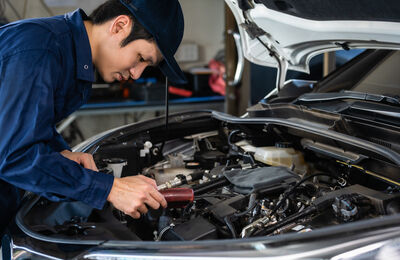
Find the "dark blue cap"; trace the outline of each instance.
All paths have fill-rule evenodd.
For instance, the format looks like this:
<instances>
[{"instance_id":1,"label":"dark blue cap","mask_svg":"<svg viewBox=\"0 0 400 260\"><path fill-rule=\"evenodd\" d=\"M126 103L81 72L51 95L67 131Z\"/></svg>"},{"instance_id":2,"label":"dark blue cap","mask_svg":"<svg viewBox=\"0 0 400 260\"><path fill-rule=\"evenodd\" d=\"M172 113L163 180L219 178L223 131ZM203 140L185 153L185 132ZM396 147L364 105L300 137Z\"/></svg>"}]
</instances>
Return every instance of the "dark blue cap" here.
<instances>
[{"instance_id":1,"label":"dark blue cap","mask_svg":"<svg viewBox=\"0 0 400 260\"><path fill-rule=\"evenodd\" d=\"M178 0L119 0L123 5L127 7L134 16L154 38L159 49L164 59L160 62L159 67L163 73L167 76L170 81L176 84L183 84L187 82L184 74L175 60L174 56L182 40L184 29L184 20L182 10Z\"/></svg>"}]
</instances>

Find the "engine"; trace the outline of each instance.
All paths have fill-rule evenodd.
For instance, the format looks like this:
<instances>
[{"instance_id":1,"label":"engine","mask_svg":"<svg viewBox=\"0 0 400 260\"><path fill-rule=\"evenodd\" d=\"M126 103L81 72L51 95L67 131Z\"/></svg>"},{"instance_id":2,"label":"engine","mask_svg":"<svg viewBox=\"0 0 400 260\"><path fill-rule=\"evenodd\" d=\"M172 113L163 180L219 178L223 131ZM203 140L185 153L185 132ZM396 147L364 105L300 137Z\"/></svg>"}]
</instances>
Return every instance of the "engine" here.
<instances>
[{"instance_id":1,"label":"engine","mask_svg":"<svg viewBox=\"0 0 400 260\"><path fill-rule=\"evenodd\" d=\"M108 204L101 210L96 210L81 202L52 202L43 198L34 199L21 211L26 213L23 218L24 229L50 238L107 241L192 241L276 236L281 234L311 232L317 229L376 218L387 215L400 213L400 179L398 163L393 159L398 152L396 146L380 142L376 143L377 149L362 144L368 140L367 129L359 132L358 142L351 134L362 128L357 122L339 120L330 116L318 117L316 123L307 116L307 127L300 128L301 120L292 125L266 124L266 120L240 120L218 115L210 119L210 114L201 112L196 114L180 114L171 118L168 130L160 119L130 126L113 132L90 144L84 151L92 153L99 170L120 177L142 175L153 178L169 203L166 209L150 210L138 219L134 219Z\"/></svg>"},{"instance_id":2,"label":"engine","mask_svg":"<svg viewBox=\"0 0 400 260\"><path fill-rule=\"evenodd\" d=\"M113 217L128 228L137 239L153 241L183 241L213 239L246 238L260 236L271 236L287 233L310 232L321 227L356 221L400 212L400 204L398 186L393 182L379 178L373 173L342 160L317 151L333 150L313 140L303 138L293 142L271 139L264 141L254 134L238 129L226 129L203 132L154 144L145 137L135 143L136 149L135 159L110 157L115 154L104 150L95 157L102 169L117 177L130 175L135 172L155 179L159 188L169 202L167 209L151 210L136 221L109 205L108 210L112 212Z\"/></svg>"}]
</instances>

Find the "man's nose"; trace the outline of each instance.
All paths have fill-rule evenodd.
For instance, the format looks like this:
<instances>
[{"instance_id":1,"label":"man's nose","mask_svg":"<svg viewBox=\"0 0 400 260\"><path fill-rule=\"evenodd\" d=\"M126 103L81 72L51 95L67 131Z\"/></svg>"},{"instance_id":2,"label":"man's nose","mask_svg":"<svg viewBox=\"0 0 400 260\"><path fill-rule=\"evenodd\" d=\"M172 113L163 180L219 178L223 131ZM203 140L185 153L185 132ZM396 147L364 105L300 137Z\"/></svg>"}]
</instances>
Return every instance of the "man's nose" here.
<instances>
[{"instance_id":1,"label":"man's nose","mask_svg":"<svg viewBox=\"0 0 400 260\"><path fill-rule=\"evenodd\" d=\"M147 64L139 64L129 70L131 78L135 80L136 80L140 77L144 70L147 66Z\"/></svg>"}]
</instances>

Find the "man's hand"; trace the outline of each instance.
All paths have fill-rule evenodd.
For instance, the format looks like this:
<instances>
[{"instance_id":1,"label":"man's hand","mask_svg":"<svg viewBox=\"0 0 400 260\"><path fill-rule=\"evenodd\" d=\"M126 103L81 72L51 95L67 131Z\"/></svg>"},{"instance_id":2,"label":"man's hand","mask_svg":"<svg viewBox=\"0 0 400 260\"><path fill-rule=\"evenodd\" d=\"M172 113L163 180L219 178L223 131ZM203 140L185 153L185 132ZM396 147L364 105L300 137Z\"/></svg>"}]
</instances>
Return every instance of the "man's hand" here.
<instances>
[{"instance_id":1,"label":"man's hand","mask_svg":"<svg viewBox=\"0 0 400 260\"><path fill-rule=\"evenodd\" d=\"M60 152L60 154L69 159L81 165L85 168L95 171L98 171L92 155L87 153L77 152L72 152L68 150L63 150L65 151Z\"/></svg>"},{"instance_id":2,"label":"man's hand","mask_svg":"<svg viewBox=\"0 0 400 260\"><path fill-rule=\"evenodd\" d=\"M154 180L141 175L136 176L127 177L121 178L115 178L112 188L107 199L110 202L118 209L134 218L140 218L140 213L145 214L148 210L146 205L154 209L158 209L160 205L165 208L168 205L163 195L158 192L156 184Z\"/></svg>"}]
</instances>

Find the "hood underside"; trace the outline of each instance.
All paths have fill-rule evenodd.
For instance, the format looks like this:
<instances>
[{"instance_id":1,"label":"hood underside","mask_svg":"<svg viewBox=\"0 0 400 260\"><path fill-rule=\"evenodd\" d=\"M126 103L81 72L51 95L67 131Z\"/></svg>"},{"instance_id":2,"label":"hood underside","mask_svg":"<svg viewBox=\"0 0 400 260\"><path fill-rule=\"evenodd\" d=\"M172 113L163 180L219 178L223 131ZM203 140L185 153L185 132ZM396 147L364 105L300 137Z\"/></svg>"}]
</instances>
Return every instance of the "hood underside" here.
<instances>
[{"instance_id":1,"label":"hood underside","mask_svg":"<svg viewBox=\"0 0 400 260\"><path fill-rule=\"evenodd\" d=\"M236 19L241 37L244 55L249 61L261 65L272 67L277 67L285 71L289 69L304 72L309 72L308 64L312 57L328 51L356 49L400 49L400 12L394 12L399 8L400 3L396 1L387 1L379 4L384 6L383 10L378 10L374 1L351 1L351 5L343 5L338 0L324 1L322 5L319 1L307 1L309 9L304 1L226 0Z\"/></svg>"}]
</instances>

